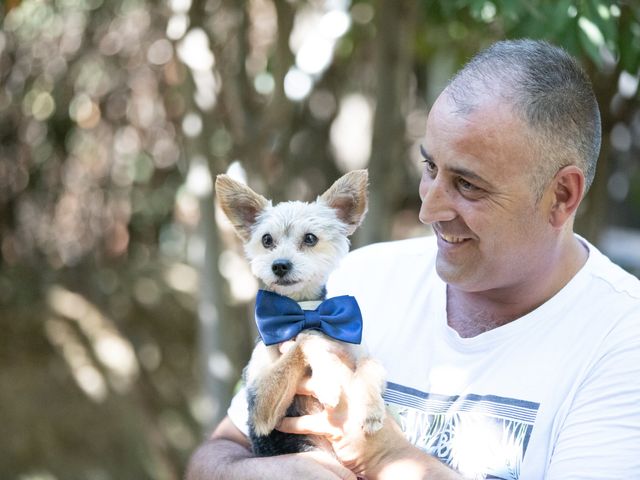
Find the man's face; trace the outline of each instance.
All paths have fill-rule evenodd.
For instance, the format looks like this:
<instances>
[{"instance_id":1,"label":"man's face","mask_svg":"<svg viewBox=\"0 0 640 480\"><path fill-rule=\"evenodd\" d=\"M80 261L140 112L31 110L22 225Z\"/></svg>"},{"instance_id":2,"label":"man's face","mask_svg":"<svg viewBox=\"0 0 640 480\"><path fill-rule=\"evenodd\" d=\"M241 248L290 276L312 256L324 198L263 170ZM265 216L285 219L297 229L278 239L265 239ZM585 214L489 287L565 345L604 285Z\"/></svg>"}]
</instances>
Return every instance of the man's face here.
<instances>
[{"instance_id":1,"label":"man's face","mask_svg":"<svg viewBox=\"0 0 640 480\"><path fill-rule=\"evenodd\" d=\"M448 284L469 292L499 291L519 287L544 275L552 238L552 228L548 222L549 192L538 202L532 182L533 170L541 159L537 158L525 132L525 123L512 113L509 106L494 98L481 99L472 113L457 113L455 105L445 92L437 100L428 117L424 148L425 166L419 189L421 201L420 220L426 224L431 224L438 240L437 269L439 275Z\"/></svg>"}]
</instances>

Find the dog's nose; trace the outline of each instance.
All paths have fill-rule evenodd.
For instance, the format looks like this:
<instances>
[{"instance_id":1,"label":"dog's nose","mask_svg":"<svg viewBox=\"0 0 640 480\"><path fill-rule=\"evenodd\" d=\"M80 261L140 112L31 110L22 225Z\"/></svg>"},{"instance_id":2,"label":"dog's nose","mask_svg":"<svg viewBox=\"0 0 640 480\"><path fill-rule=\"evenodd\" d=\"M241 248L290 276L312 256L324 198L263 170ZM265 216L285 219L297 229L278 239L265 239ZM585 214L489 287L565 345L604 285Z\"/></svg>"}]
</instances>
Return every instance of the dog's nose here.
<instances>
[{"instance_id":1,"label":"dog's nose","mask_svg":"<svg viewBox=\"0 0 640 480\"><path fill-rule=\"evenodd\" d=\"M292 264L289 260L283 259L277 259L272 264L272 270L275 275L279 277L282 277L288 273L292 268Z\"/></svg>"}]
</instances>

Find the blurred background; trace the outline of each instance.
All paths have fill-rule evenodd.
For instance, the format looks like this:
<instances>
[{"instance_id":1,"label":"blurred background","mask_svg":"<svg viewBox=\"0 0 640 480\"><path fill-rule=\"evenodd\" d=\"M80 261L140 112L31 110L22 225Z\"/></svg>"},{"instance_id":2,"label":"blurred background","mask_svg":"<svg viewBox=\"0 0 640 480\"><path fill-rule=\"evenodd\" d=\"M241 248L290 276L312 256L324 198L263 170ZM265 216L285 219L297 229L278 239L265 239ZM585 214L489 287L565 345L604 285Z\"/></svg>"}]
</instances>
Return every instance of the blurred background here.
<instances>
[{"instance_id":1,"label":"blurred background","mask_svg":"<svg viewBox=\"0 0 640 480\"><path fill-rule=\"evenodd\" d=\"M212 201L212 176L227 170L270 198L312 200L345 170L368 167L371 179L370 213L353 246L427 233L417 220L420 165L418 150L428 109L452 73L475 52L497 39L527 36L555 41L580 59L593 80L603 116L603 147L595 183L579 214L577 230L636 275L640 270L640 97L638 91L640 56L640 6L636 0L526 0L3 0L0 13L0 478L24 480L181 479L188 456L223 414L254 342L252 302L257 286L244 261L238 243Z\"/></svg>"}]
</instances>

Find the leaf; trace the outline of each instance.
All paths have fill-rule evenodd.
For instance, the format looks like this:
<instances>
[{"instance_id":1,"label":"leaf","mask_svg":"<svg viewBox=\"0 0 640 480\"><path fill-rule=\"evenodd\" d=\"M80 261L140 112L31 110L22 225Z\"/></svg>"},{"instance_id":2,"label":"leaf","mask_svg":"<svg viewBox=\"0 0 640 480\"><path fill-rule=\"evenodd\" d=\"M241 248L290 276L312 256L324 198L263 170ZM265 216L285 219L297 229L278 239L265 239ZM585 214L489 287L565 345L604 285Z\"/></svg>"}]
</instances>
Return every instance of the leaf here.
<instances>
[{"instance_id":1,"label":"leaf","mask_svg":"<svg viewBox=\"0 0 640 480\"><path fill-rule=\"evenodd\" d=\"M598 27L586 17L582 16L578 18L578 33L581 45L582 45L584 50L599 68L603 68L603 60L599 50L604 46L604 37Z\"/></svg>"},{"instance_id":2,"label":"leaf","mask_svg":"<svg viewBox=\"0 0 640 480\"><path fill-rule=\"evenodd\" d=\"M586 0L583 4L580 14L596 26L602 36L603 41L607 48L615 54L617 53L617 36L618 30L616 18L611 14L610 5L600 0Z\"/></svg>"},{"instance_id":3,"label":"leaf","mask_svg":"<svg viewBox=\"0 0 640 480\"><path fill-rule=\"evenodd\" d=\"M569 7L573 4L573 0L560 0L556 5L549 9L547 16L546 14L547 22L547 31L549 32L558 33L567 28L572 18L568 15Z\"/></svg>"},{"instance_id":4,"label":"leaf","mask_svg":"<svg viewBox=\"0 0 640 480\"><path fill-rule=\"evenodd\" d=\"M621 69L625 70L633 75L635 75L640 67L640 23L630 15L621 15L620 22L619 49L620 56L619 60Z\"/></svg>"},{"instance_id":5,"label":"leaf","mask_svg":"<svg viewBox=\"0 0 640 480\"><path fill-rule=\"evenodd\" d=\"M578 57L582 56L584 50L581 46L581 42L579 38L579 29L577 25L577 18L571 18L567 28L562 32L558 38L558 42L572 55Z\"/></svg>"}]
</instances>

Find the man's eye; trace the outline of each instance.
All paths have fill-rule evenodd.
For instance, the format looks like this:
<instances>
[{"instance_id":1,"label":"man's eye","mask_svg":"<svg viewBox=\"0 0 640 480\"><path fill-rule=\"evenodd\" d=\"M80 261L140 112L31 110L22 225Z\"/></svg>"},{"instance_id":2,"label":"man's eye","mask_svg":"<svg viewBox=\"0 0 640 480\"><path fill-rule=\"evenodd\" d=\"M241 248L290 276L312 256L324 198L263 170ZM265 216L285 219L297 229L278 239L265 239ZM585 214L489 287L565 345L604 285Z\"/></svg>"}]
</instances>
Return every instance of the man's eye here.
<instances>
[{"instance_id":1,"label":"man's eye","mask_svg":"<svg viewBox=\"0 0 640 480\"><path fill-rule=\"evenodd\" d=\"M318 239L315 235L311 233L308 233L304 235L303 242L306 246L310 246L310 247L314 246L318 243Z\"/></svg>"},{"instance_id":2,"label":"man's eye","mask_svg":"<svg viewBox=\"0 0 640 480\"><path fill-rule=\"evenodd\" d=\"M437 171L437 167L434 162L433 162L429 160L424 160L425 168L425 172L431 176L435 175Z\"/></svg>"},{"instance_id":3,"label":"man's eye","mask_svg":"<svg viewBox=\"0 0 640 480\"><path fill-rule=\"evenodd\" d=\"M262 243L263 247L267 248L271 248L274 244L273 237L269 234L267 233L262 236Z\"/></svg>"},{"instance_id":4,"label":"man's eye","mask_svg":"<svg viewBox=\"0 0 640 480\"><path fill-rule=\"evenodd\" d=\"M458 184L461 189L467 192L475 192L479 190L479 188L467 181L463 178L459 178L458 180Z\"/></svg>"}]
</instances>

